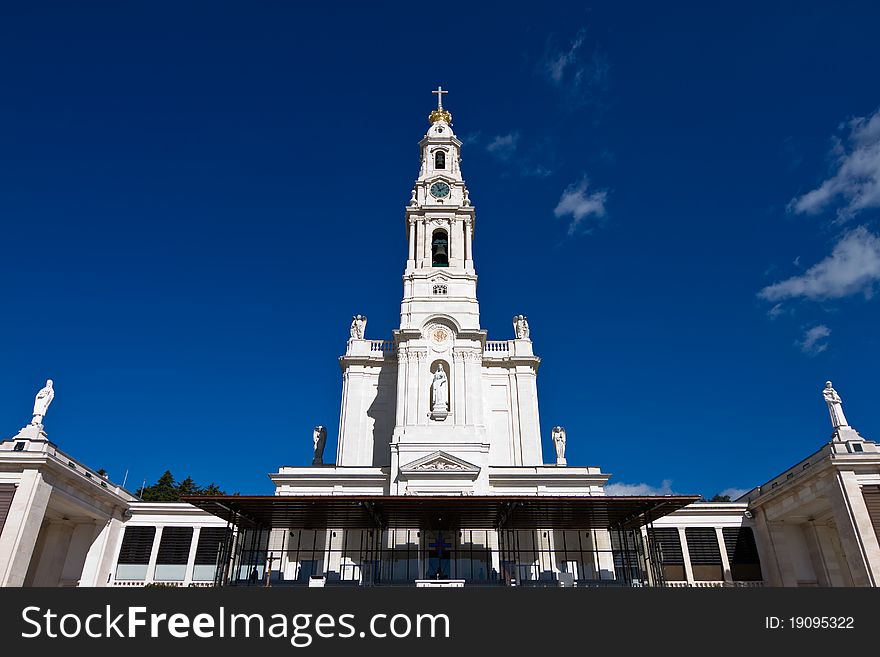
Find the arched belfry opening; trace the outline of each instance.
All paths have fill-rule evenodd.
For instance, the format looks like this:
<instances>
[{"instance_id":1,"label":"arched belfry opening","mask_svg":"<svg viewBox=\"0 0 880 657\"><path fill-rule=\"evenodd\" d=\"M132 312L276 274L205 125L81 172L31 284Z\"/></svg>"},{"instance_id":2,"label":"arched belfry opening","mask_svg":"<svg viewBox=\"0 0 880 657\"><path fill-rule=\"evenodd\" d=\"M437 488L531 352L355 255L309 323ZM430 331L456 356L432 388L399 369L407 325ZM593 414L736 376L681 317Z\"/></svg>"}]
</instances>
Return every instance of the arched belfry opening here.
<instances>
[{"instance_id":1,"label":"arched belfry opening","mask_svg":"<svg viewBox=\"0 0 880 657\"><path fill-rule=\"evenodd\" d=\"M439 150L434 154L435 164L435 169L446 169L446 162L445 151Z\"/></svg>"},{"instance_id":2,"label":"arched belfry opening","mask_svg":"<svg viewBox=\"0 0 880 657\"><path fill-rule=\"evenodd\" d=\"M432 267L449 267L448 236L445 230L439 229L432 234Z\"/></svg>"}]
</instances>

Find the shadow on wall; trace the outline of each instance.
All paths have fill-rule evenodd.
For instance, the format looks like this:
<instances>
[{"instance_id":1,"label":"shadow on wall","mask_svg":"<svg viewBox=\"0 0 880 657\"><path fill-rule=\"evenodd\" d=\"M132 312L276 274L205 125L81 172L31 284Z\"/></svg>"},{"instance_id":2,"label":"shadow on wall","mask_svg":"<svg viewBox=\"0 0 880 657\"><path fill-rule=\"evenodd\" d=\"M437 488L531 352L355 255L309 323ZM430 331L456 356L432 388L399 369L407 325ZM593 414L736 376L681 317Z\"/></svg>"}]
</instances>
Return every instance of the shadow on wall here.
<instances>
[{"instance_id":1,"label":"shadow on wall","mask_svg":"<svg viewBox=\"0 0 880 657\"><path fill-rule=\"evenodd\" d=\"M377 383L377 394L367 410L367 416L372 420L373 432L373 466L390 466L390 444L396 418L396 402L397 368L386 363L380 370Z\"/></svg>"}]
</instances>

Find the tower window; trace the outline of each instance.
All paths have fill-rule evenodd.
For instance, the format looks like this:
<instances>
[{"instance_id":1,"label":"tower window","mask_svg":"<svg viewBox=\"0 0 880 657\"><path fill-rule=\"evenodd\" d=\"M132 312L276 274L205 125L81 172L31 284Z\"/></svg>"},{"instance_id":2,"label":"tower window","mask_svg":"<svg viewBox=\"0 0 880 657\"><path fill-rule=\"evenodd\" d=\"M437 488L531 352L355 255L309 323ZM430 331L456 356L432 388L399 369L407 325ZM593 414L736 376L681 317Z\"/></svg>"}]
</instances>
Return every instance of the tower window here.
<instances>
[{"instance_id":1,"label":"tower window","mask_svg":"<svg viewBox=\"0 0 880 657\"><path fill-rule=\"evenodd\" d=\"M447 295L447 285L438 284L433 286L433 295Z\"/></svg>"},{"instance_id":2,"label":"tower window","mask_svg":"<svg viewBox=\"0 0 880 657\"><path fill-rule=\"evenodd\" d=\"M435 169L445 169L445 151L437 151L435 154Z\"/></svg>"},{"instance_id":3,"label":"tower window","mask_svg":"<svg viewBox=\"0 0 880 657\"><path fill-rule=\"evenodd\" d=\"M443 230L436 230L432 236L432 266L437 267L449 267L448 250L448 240L447 233Z\"/></svg>"}]
</instances>

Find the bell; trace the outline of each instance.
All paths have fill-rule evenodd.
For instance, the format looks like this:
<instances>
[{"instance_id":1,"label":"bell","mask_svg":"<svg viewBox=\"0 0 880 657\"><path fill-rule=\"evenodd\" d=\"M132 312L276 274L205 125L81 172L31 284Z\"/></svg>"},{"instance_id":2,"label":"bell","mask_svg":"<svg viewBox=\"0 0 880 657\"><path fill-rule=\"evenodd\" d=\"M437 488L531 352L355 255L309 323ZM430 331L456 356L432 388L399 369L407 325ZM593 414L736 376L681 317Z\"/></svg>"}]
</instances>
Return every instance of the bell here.
<instances>
[{"instance_id":1,"label":"bell","mask_svg":"<svg viewBox=\"0 0 880 657\"><path fill-rule=\"evenodd\" d=\"M446 243L442 241L437 241L439 242L435 242L435 257L440 258L446 258L447 254L446 249Z\"/></svg>"}]
</instances>

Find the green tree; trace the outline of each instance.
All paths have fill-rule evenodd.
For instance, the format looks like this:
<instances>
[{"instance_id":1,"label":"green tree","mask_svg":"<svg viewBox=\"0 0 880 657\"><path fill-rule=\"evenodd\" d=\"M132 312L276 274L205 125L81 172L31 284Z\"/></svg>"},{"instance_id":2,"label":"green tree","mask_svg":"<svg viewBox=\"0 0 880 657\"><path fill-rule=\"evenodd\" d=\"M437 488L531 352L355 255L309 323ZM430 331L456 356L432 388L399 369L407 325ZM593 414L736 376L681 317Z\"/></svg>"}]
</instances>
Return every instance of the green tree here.
<instances>
[{"instance_id":1,"label":"green tree","mask_svg":"<svg viewBox=\"0 0 880 657\"><path fill-rule=\"evenodd\" d=\"M206 487L202 487L195 482L191 476L188 476L177 484L170 470L166 470L164 474L160 476L156 483L143 488L141 495L142 501L161 502L168 502L179 501L181 496L206 495L225 495L224 491L213 482Z\"/></svg>"},{"instance_id":2,"label":"green tree","mask_svg":"<svg viewBox=\"0 0 880 657\"><path fill-rule=\"evenodd\" d=\"M203 489L200 494L205 495L225 495L224 491L221 490L218 485L213 482Z\"/></svg>"},{"instance_id":3,"label":"green tree","mask_svg":"<svg viewBox=\"0 0 880 657\"><path fill-rule=\"evenodd\" d=\"M143 488L141 495L142 501L165 502L179 500L179 496L173 475L170 470L166 470L164 474L160 476L156 483L150 486Z\"/></svg>"},{"instance_id":4,"label":"green tree","mask_svg":"<svg viewBox=\"0 0 880 657\"><path fill-rule=\"evenodd\" d=\"M717 494L707 501L712 502L730 502L731 500L729 495L723 495Z\"/></svg>"},{"instance_id":5,"label":"green tree","mask_svg":"<svg viewBox=\"0 0 880 657\"><path fill-rule=\"evenodd\" d=\"M202 494L202 490L194 481L191 476L187 476L184 480L179 483L177 487L177 493L178 497L183 496L198 495Z\"/></svg>"}]
</instances>

